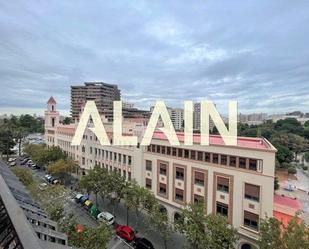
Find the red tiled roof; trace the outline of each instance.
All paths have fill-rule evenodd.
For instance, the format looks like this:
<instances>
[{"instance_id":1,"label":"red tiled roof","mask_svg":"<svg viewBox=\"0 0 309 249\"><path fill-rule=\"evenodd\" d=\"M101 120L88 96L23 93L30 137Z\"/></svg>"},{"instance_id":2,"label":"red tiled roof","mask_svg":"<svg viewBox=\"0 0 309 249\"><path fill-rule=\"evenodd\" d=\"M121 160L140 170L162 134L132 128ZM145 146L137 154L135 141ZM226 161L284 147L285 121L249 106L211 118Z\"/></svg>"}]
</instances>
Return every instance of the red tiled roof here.
<instances>
[{"instance_id":1,"label":"red tiled roof","mask_svg":"<svg viewBox=\"0 0 309 249\"><path fill-rule=\"evenodd\" d=\"M287 214L277 211L274 210L273 212L273 216L278 220L281 221L285 228L287 226L289 222L294 216L295 215L291 215ZM299 218L298 217L298 222L300 222L303 220Z\"/></svg>"},{"instance_id":2,"label":"red tiled roof","mask_svg":"<svg viewBox=\"0 0 309 249\"><path fill-rule=\"evenodd\" d=\"M239 137L237 139L237 147L249 148L256 149L261 149L272 150L272 148L264 139L260 138ZM220 145L224 146L225 144L221 136L217 135L210 135L209 138L209 144L212 145ZM159 131L155 131L152 138L162 140L167 140L167 138L163 132ZM178 139L180 142L184 142L184 133L182 132L176 132ZM200 134L193 134L193 143L200 143Z\"/></svg>"}]
</instances>

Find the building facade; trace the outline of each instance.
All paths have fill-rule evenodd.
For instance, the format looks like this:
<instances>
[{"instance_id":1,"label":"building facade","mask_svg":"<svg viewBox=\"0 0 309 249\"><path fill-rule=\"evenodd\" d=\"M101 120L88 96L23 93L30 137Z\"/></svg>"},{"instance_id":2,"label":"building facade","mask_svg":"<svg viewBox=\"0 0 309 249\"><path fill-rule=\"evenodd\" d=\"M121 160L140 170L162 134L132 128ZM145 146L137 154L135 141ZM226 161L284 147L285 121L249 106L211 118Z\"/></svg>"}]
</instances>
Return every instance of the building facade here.
<instances>
[{"instance_id":1,"label":"building facade","mask_svg":"<svg viewBox=\"0 0 309 249\"><path fill-rule=\"evenodd\" d=\"M71 115L74 120L79 120L79 115L83 107L87 100L94 100L100 113L105 115L108 118L112 118L113 102L114 101L120 100L121 96L120 90L119 90L117 85L104 83L105 82L85 82L83 86L71 86Z\"/></svg>"},{"instance_id":2,"label":"building facade","mask_svg":"<svg viewBox=\"0 0 309 249\"><path fill-rule=\"evenodd\" d=\"M228 221L237 228L241 238L237 248L255 248L257 243L260 219L273 214L273 208L275 157L276 150L266 139L258 138L248 138L238 137L237 146L226 146L220 136L210 136L210 146L200 146L200 134L194 134L194 146L183 145L184 138L183 133L177 133L181 146L171 146L163 133L157 130L153 135L151 145L146 147L140 146L101 146L95 135L89 130L85 131L82 142L80 146L71 146L71 141L75 133L76 125L62 125L58 123L53 128L50 121L54 116L53 111L46 111L46 142L48 146L59 146L73 159L81 166L83 175L96 165L117 171L128 180L134 179L141 185L151 190L162 205L162 210L166 211L172 222L179 217L181 208L187 203L202 199L206 205L206 214L219 213L227 217ZM124 125L123 131L125 134L136 135L140 141L145 128L144 124L136 120ZM108 134L112 140L111 124L104 124Z\"/></svg>"}]
</instances>

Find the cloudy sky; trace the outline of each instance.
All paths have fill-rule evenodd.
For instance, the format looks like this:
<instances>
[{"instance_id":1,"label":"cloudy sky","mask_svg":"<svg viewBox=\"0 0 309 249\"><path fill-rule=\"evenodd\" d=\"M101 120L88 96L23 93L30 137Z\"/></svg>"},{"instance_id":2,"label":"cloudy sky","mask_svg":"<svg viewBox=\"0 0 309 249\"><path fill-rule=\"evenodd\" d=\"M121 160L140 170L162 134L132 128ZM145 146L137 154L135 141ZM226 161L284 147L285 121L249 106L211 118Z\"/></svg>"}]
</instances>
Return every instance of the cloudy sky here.
<instances>
[{"instance_id":1,"label":"cloudy sky","mask_svg":"<svg viewBox=\"0 0 309 249\"><path fill-rule=\"evenodd\" d=\"M262 112L275 113L296 110L309 111L309 1L271 1L267 0L243 1L175 1L143 1L63 0L43 1L35 0L15 1L0 0L0 112L35 112L41 114L50 95L55 97L61 110L70 110L70 85L78 85L86 81L101 81L118 84L122 92L123 99L135 103L138 107L147 108L158 99L162 99L172 106L182 107L184 100L195 100L205 99L214 101L222 112L226 112L228 100L238 100L240 112Z\"/></svg>"}]
</instances>

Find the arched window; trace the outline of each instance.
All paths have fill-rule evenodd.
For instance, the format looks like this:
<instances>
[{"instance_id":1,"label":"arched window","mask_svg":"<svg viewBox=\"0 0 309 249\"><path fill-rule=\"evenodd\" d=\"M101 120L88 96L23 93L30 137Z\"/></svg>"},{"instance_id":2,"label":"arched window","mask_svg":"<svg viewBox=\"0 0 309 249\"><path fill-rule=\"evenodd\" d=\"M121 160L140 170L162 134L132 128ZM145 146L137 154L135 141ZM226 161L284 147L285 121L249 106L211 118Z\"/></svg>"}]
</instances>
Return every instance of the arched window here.
<instances>
[{"instance_id":1,"label":"arched window","mask_svg":"<svg viewBox=\"0 0 309 249\"><path fill-rule=\"evenodd\" d=\"M159 209L161 213L167 213L167 209L162 205L160 205Z\"/></svg>"},{"instance_id":2,"label":"arched window","mask_svg":"<svg viewBox=\"0 0 309 249\"><path fill-rule=\"evenodd\" d=\"M181 214L177 212L175 212L174 215L174 222L179 222L181 219Z\"/></svg>"},{"instance_id":3,"label":"arched window","mask_svg":"<svg viewBox=\"0 0 309 249\"><path fill-rule=\"evenodd\" d=\"M242 245L241 248L242 249L253 249L253 247L249 244L246 243Z\"/></svg>"}]
</instances>

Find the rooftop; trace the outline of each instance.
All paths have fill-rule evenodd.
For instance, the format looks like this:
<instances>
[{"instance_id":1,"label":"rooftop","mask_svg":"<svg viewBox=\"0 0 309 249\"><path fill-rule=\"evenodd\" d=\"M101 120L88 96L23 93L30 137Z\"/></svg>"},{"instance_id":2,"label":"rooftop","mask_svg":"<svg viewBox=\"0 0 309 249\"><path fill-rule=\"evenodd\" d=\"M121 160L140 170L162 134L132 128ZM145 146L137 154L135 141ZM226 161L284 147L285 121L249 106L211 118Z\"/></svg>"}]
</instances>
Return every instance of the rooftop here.
<instances>
[{"instance_id":1,"label":"rooftop","mask_svg":"<svg viewBox=\"0 0 309 249\"><path fill-rule=\"evenodd\" d=\"M236 147L245 148L255 149L268 150L276 151L275 149L266 139L262 138L239 137L238 137L237 139L237 143ZM226 146L221 136L217 135L209 135L209 143L210 145L221 146ZM163 140L167 140L167 138L164 133L160 131L156 131L155 133L154 131L153 138L156 139ZM200 134L193 134L193 143L201 144L200 143ZM184 133L182 132L176 132L178 139L180 142L184 142Z\"/></svg>"}]
</instances>

